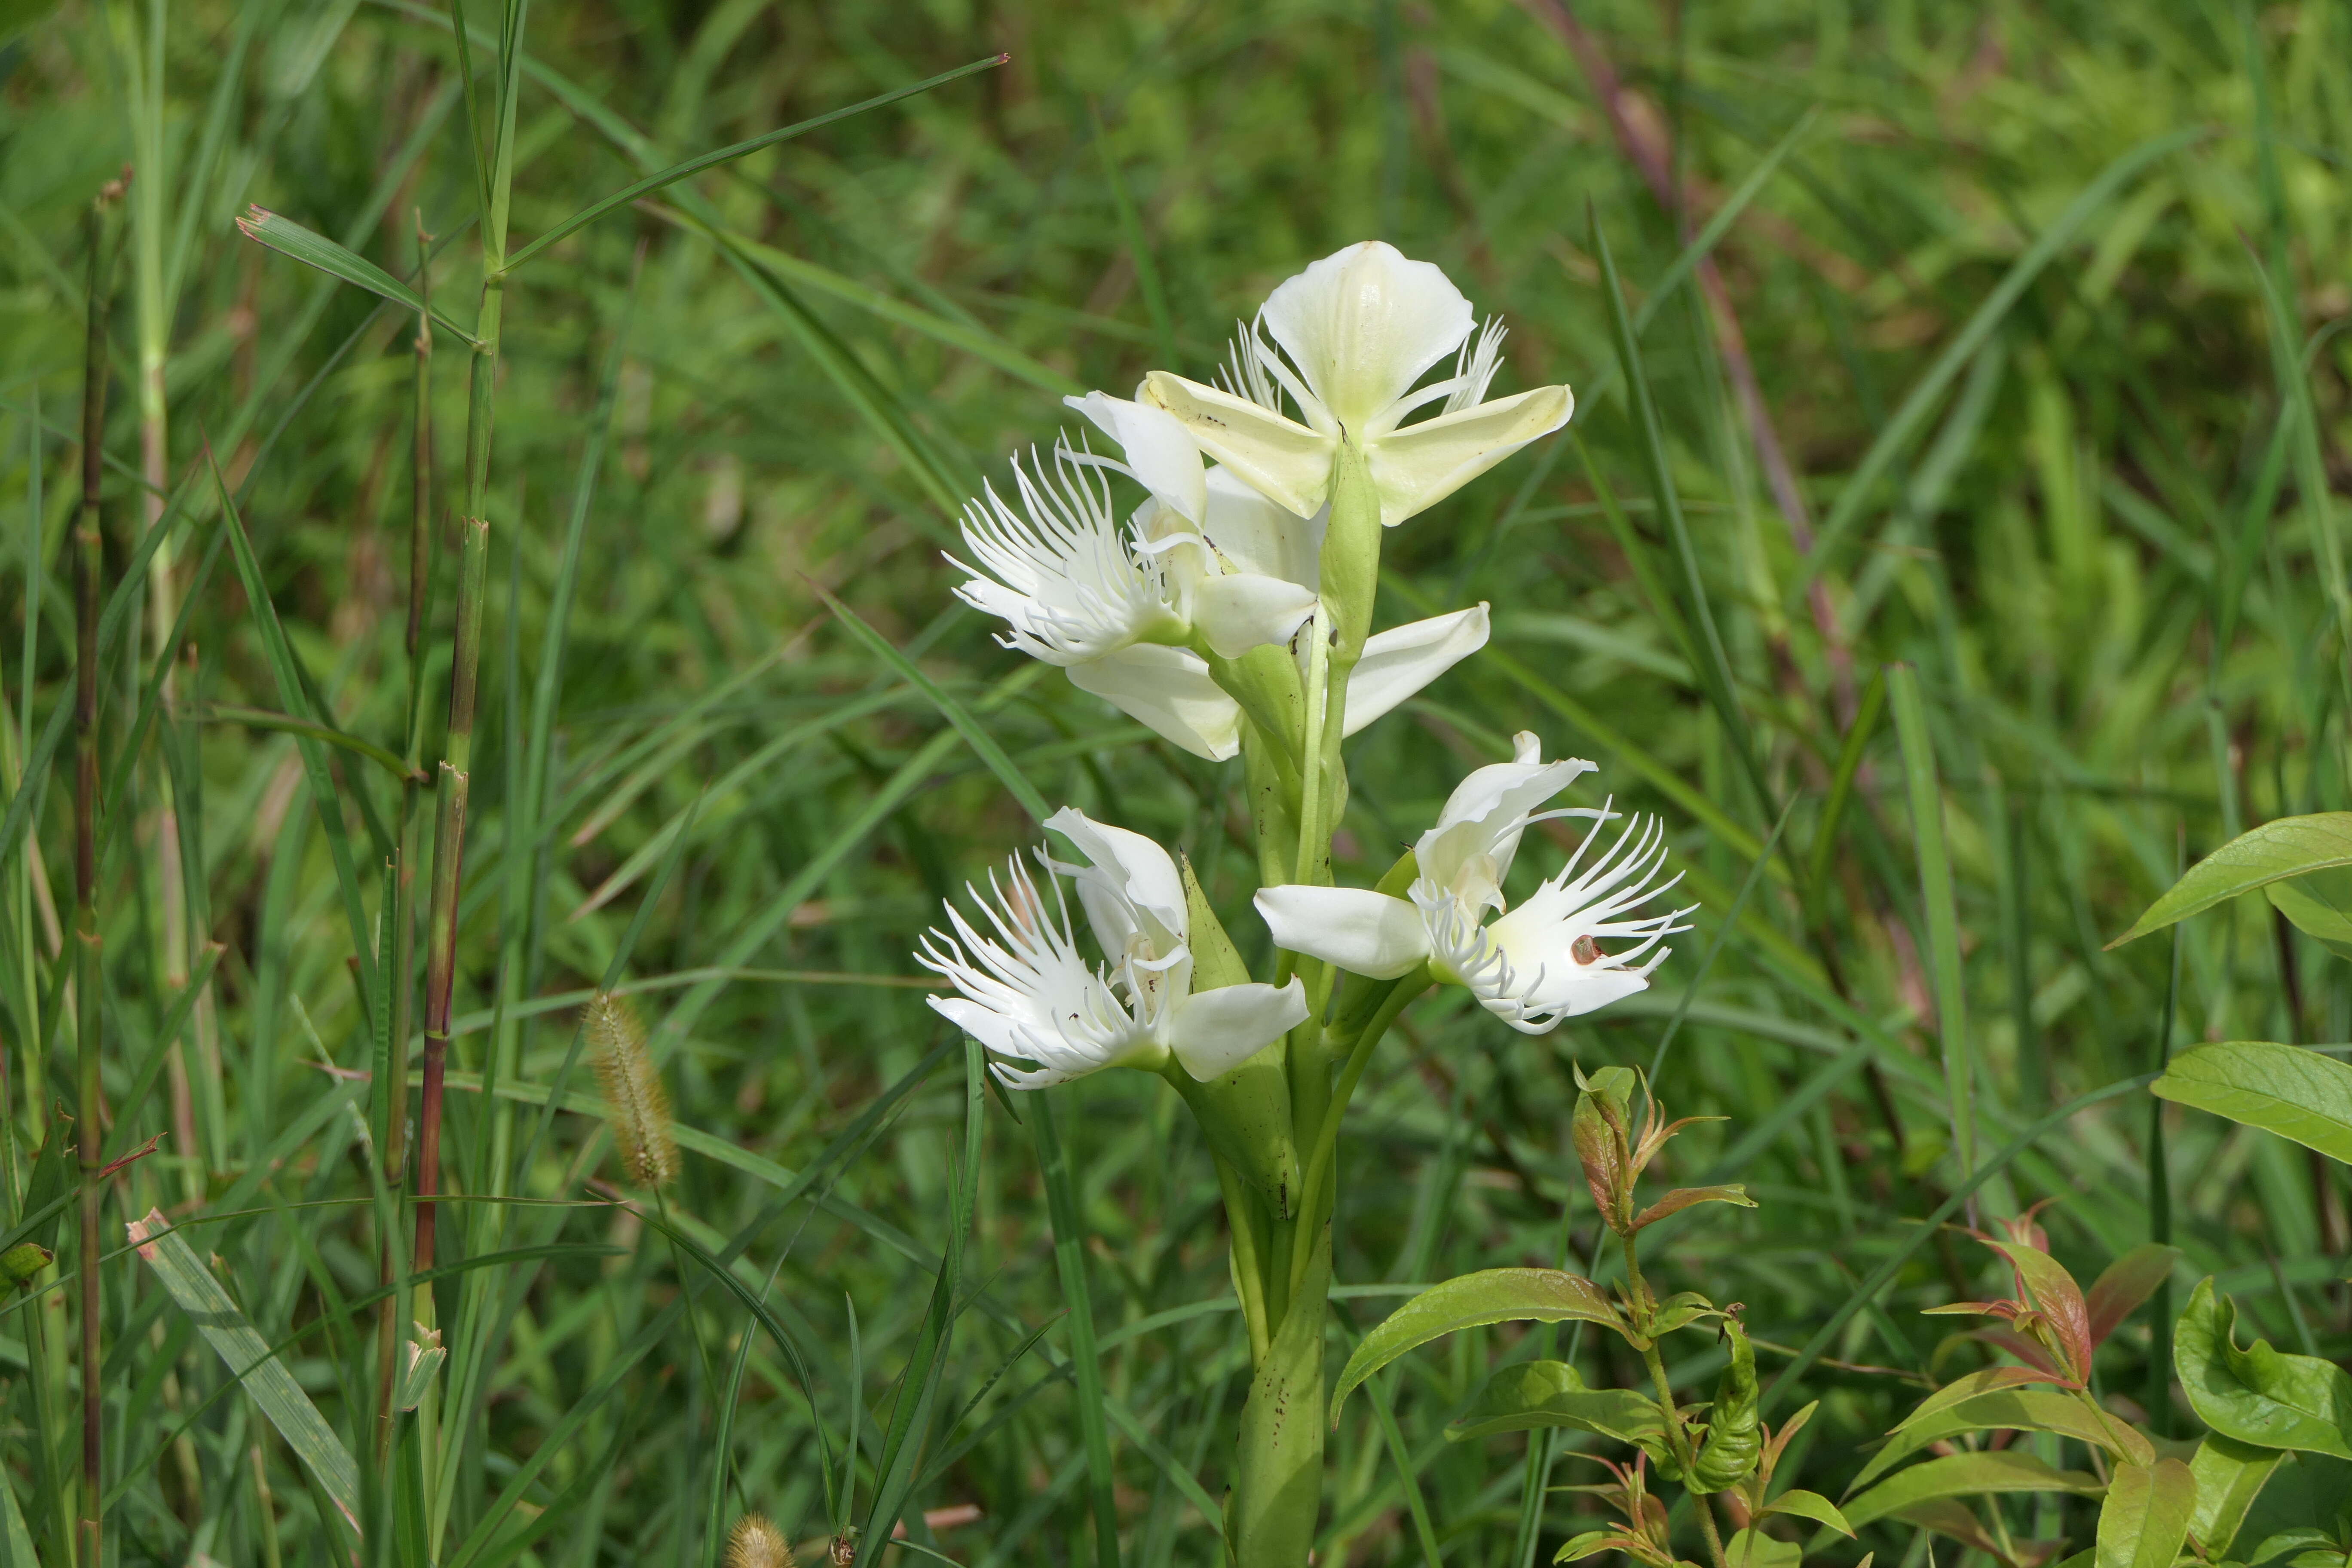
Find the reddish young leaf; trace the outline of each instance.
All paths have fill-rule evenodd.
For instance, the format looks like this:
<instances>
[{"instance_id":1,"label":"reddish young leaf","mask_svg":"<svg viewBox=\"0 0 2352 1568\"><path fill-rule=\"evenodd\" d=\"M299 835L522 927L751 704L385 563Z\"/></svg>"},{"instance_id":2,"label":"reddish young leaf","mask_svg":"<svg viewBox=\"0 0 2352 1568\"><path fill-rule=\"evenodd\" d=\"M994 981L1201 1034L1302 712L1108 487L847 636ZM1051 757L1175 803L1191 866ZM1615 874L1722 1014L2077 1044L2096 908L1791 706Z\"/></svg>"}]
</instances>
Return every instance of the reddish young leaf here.
<instances>
[{"instance_id":1,"label":"reddish young leaf","mask_svg":"<svg viewBox=\"0 0 2352 1568\"><path fill-rule=\"evenodd\" d=\"M2096 1279L2089 1291L2086 1304L2089 1337L2094 1346L2104 1342L2168 1277L2181 1254L2179 1248L2158 1244L2143 1244L2117 1258Z\"/></svg>"},{"instance_id":2,"label":"reddish young leaf","mask_svg":"<svg viewBox=\"0 0 2352 1568\"><path fill-rule=\"evenodd\" d=\"M2078 1384L2088 1380L2094 1342L2090 1331L2087 1308L2081 1289L2070 1273L2046 1252L2014 1243L1990 1242L2013 1263L2023 1294L2043 1316Z\"/></svg>"}]
</instances>

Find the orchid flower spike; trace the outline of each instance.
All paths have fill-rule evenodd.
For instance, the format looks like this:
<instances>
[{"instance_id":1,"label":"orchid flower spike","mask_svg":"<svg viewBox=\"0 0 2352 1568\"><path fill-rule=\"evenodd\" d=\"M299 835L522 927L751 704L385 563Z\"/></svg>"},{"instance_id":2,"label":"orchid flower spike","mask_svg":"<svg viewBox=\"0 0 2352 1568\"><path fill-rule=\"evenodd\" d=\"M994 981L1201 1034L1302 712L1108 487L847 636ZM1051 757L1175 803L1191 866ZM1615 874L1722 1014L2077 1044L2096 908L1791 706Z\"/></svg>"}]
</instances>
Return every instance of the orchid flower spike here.
<instances>
[{"instance_id":1,"label":"orchid flower spike","mask_svg":"<svg viewBox=\"0 0 2352 1568\"><path fill-rule=\"evenodd\" d=\"M1195 993L1183 881L1168 853L1142 835L1096 822L1066 806L1045 824L1076 847L1082 859L1064 863L1041 847L1034 856L1055 887L1055 909L1048 912L1034 880L1016 856L1003 883L992 874L989 899L970 888L994 935L984 934L950 904L947 910L953 935L933 929L918 948L917 961L947 979L959 995L929 997L930 1005L978 1041L993 1058L992 1069L1011 1089L1039 1089L1118 1065L1158 1071L1172 1059L1201 1082L1221 1077L1308 1016L1303 985L1296 977L1283 987L1251 983ZM1073 882L1107 962L1091 967L1078 953L1059 879Z\"/></svg>"},{"instance_id":2,"label":"orchid flower spike","mask_svg":"<svg viewBox=\"0 0 2352 1568\"><path fill-rule=\"evenodd\" d=\"M1280 945L1375 979L1395 978L1425 963L1433 980L1468 987L1486 1008L1524 1034L1544 1034L1563 1018L1590 1012L1646 988L1648 976L1670 953L1659 945L1696 906L1650 915L1631 914L1681 879L1656 880L1666 854L1658 819L1635 816L1613 843L1584 865L1600 835L1596 826L1564 868L1513 910L1501 889L1527 826L1560 816L1612 820L1608 807L1535 811L1594 764L1572 758L1542 763L1536 736L1520 732L1514 762L1478 768L1455 787L1434 826L1415 843L1416 878L1402 899L1367 890L1287 884L1260 890L1255 904ZM1602 941L1632 942L1630 946L1604 952Z\"/></svg>"},{"instance_id":3,"label":"orchid flower spike","mask_svg":"<svg viewBox=\"0 0 2352 1568\"><path fill-rule=\"evenodd\" d=\"M1297 516L1311 517L1326 503L1338 447L1344 440L1363 454L1381 502L1381 521L1391 527L1436 502L1528 443L1565 425L1574 407L1570 388L1556 384L1486 402L1506 331L1492 319L1475 334L1471 305L1436 265L1409 259L1385 242L1367 240L1314 263L1274 289L1255 321L1241 329L1220 388L1155 370L1139 391L1139 399L1180 419L1202 449ZM1452 355L1453 374L1415 389L1423 374ZM1434 403L1439 412L1410 425L1406 416ZM1303 424L1283 412L1284 394L1296 405Z\"/></svg>"}]
</instances>

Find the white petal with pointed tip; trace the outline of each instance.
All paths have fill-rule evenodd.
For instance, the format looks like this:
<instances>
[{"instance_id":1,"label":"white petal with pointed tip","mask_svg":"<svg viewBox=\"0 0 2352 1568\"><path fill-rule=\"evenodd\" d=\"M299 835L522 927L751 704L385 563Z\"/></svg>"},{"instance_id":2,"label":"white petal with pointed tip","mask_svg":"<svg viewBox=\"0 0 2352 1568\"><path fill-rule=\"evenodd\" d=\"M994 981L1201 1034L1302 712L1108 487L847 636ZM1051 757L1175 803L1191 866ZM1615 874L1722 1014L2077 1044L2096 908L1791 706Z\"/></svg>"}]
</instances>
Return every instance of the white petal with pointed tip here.
<instances>
[{"instance_id":1,"label":"white petal with pointed tip","mask_svg":"<svg viewBox=\"0 0 2352 1568\"><path fill-rule=\"evenodd\" d=\"M1154 952L1161 953L1187 941L1188 917L1181 875L1167 851L1149 837L1128 829L1095 821L1075 807L1066 806L1045 820L1045 827L1066 837L1092 864L1074 867L1052 860L1053 868L1073 878L1102 947L1108 955L1125 954L1137 932L1136 916L1139 911L1157 928L1141 931Z\"/></svg>"},{"instance_id":2,"label":"white petal with pointed tip","mask_svg":"<svg viewBox=\"0 0 2352 1568\"><path fill-rule=\"evenodd\" d=\"M1194 587L1191 618L1193 627L1222 658L1234 658L1258 646L1287 642L1313 608L1318 599L1313 590L1279 578L1247 574L1204 577Z\"/></svg>"},{"instance_id":3,"label":"white petal with pointed tip","mask_svg":"<svg viewBox=\"0 0 2352 1568\"><path fill-rule=\"evenodd\" d=\"M1082 397L1065 397L1065 404L1081 414L1122 447L1127 466L1139 483L1192 524L1199 525L1206 510L1206 490L1201 453L1183 423L1163 409L1118 399L1097 390Z\"/></svg>"},{"instance_id":4,"label":"white petal with pointed tip","mask_svg":"<svg viewBox=\"0 0 2352 1568\"><path fill-rule=\"evenodd\" d=\"M1278 577L1311 589L1319 584L1319 552L1328 521L1328 510L1304 520L1265 497L1228 468L1212 466L1206 477L1207 511L1200 531L1230 567L1262 575Z\"/></svg>"},{"instance_id":5,"label":"white petal with pointed tip","mask_svg":"<svg viewBox=\"0 0 2352 1568\"><path fill-rule=\"evenodd\" d=\"M1566 424L1573 410L1573 398L1566 386L1549 385L1394 430L1372 444L1368 459L1371 476L1381 497L1383 524L1391 527L1442 500L1526 445Z\"/></svg>"},{"instance_id":6,"label":"white petal with pointed tip","mask_svg":"<svg viewBox=\"0 0 2352 1568\"><path fill-rule=\"evenodd\" d=\"M1430 946L1420 911L1412 903L1370 890L1290 884L1260 889L1255 899L1255 906L1280 947L1324 960L1349 972L1377 979L1399 978L1429 955Z\"/></svg>"},{"instance_id":7,"label":"white petal with pointed tip","mask_svg":"<svg viewBox=\"0 0 2352 1568\"><path fill-rule=\"evenodd\" d=\"M1344 731L1350 736L1390 711L1486 643L1491 628L1486 603L1471 608L1397 627L1370 637L1348 684Z\"/></svg>"},{"instance_id":8,"label":"white petal with pointed tip","mask_svg":"<svg viewBox=\"0 0 2352 1568\"><path fill-rule=\"evenodd\" d=\"M1139 400L1163 409L1181 421L1199 447L1265 496L1304 519L1311 517L1321 508L1328 493L1336 440L1249 401L1165 372L1153 371L1139 390Z\"/></svg>"},{"instance_id":9,"label":"white petal with pointed tip","mask_svg":"<svg viewBox=\"0 0 2352 1568\"><path fill-rule=\"evenodd\" d=\"M1160 645L1139 644L1066 669L1073 685L1104 699L1175 745L1208 760L1223 761L1239 751L1240 709L1234 700L1213 683L1204 660L1186 650Z\"/></svg>"},{"instance_id":10,"label":"white petal with pointed tip","mask_svg":"<svg viewBox=\"0 0 2352 1568\"><path fill-rule=\"evenodd\" d=\"M1360 441L1375 433L1368 427L1380 413L1402 397L1424 372L1458 348L1473 329L1470 304L1436 265L1409 259L1384 241L1356 244L1313 263L1273 290L1263 310L1264 325L1298 368L1312 392Z\"/></svg>"},{"instance_id":11,"label":"white petal with pointed tip","mask_svg":"<svg viewBox=\"0 0 2352 1568\"><path fill-rule=\"evenodd\" d=\"M1296 976L1284 987L1251 983L1192 994L1177 1009L1168 1044L1180 1064L1196 1079L1204 1082L1226 1073L1274 1042L1309 1016L1302 983Z\"/></svg>"}]
</instances>

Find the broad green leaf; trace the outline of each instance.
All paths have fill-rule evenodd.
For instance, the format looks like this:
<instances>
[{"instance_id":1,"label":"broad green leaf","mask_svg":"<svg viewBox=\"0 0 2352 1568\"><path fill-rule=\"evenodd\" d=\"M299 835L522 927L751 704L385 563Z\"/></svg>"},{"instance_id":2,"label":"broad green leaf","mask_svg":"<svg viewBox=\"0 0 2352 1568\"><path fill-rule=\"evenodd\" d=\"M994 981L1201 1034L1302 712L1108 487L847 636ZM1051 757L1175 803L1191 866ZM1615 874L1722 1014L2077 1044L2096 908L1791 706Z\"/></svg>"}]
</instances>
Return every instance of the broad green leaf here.
<instances>
[{"instance_id":1,"label":"broad green leaf","mask_svg":"<svg viewBox=\"0 0 2352 1568\"><path fill-rule=\"evenodd\" d=\"M2281 1352L2261 1339L2242 1352L2234 1344L2235 1304L2217 1293L2210 1276L2198 1285L2175 1331L2176 1368L2190 1405L2206 1425L2227 1437L2265 1447L2296 1449L2352 1460L2352 1374L2320 1358Z\"/></svg>"},{"instance_id":2,"label":"broad green leaf","mask_svg":"<svg viewBox=\"0 0 2352 1568\"><path fill-rule=\"evenodd\" d=\"M1784 1492L1770 1500L1764 1510L1765 1515L1786 1515L1806 1518L1853 1538L1855 1532L1849 1514L1822 1494L1801 1489Z\"/></svg>"},{"instance_id":3,"label":"broad green leaf","mask_svg":"<svg viewBox=\"0 0 2352 1568\"><path fill-rule=\"evenodd\" d=\"M2123 934L2108 946L2113 948L2165 927L2231 898L2288 879L2334 868L2352 867L2352 813L2337 812L2275 819L2242 834L2193 866Z\"/></svg>"},{"instance_id":4,"label":"broad green leaf","mask_svg":"<svg viewBox=\"0 0 2352 1568\"><path fill-rule=\"evenodd\" d=\"M2181 1255L2178 1247L2150 1243L2135 1247L2114 1261L2095 1281L2087 1295L2086 1308L2089 1336L2094 1346L2103 1342L2167 1279Z\"/></svg>"},{"instance_id":5,"label":"broad green leaf","mask_svg":"<svg viewBox=\"0 0 2352 1568\"><path fill-rule=\"evenodd\" d=\"M2290 1458L2284 1450L2256 1446L2211 1433L2205 1437L2189 1464L2197 1484L2196 1504L2190 1525L2191 1531L2212 1557L2226 1558L2240 1528L2274 1471Z\"/></svg>"},{"instance_id":6,"label":"broad green leaf","mask_svg":"<svg viewBox=\"0 0 2352 1568\"><path fill-rule=\"evenodd\" d=\"M1896 1474L1844 1505L1845 1519L1858 1528L1930 1499L2018 1492L2057 1492L2091 1498L2104 1490L2096 1477L2084 1472L2058 1470L2031 1453L2013 1448L1961 1453L1932 1458Z\"/></svg>"},{"instance_id":7,"label":"broad green leaf","mask_svg":"<svg viewBox=\"0 0 2352 1568\"><path fill-rule=\"evenodd\" d=\"M1364 1337L1346 1364L1331 1401L1334 1418L1349 1394L1367 1378L1409 1350L1458 1330L1509 1321L1557 1321L1573 1320L1595 1322L1624 1334L1628 1327L1607 1294L1587 1279L1557 1270L1515 1267L1481 1271L1445 1281L1412 1298Z\"/></svg>"},{"instance_id":8,"label":"broad green leaf","mask_svg":"<svg viewBox=\"0 0 2352 1568\"><path fill-rule=\"evenodd\" d=\"M2150 1091L2159 1096L2290 1138L2340 1162L2352 1163L2352 1066L2299 1047L2263 1041L2232 1041L2197 1046L2175 1057Z\"/></svg>"},{"instance_id":9,"label":"broad green leaf","mask_svg":"<svg viewBox=\"0 0 2352 1568\"><path fill-rule=\"evenodd\" d=\"M479 347L475 332L459 325L437 307L429 308L415 291L388 272L331 238L257 205L235 221L239 230L257 243L394 303L412 314L428 313L436 325L469 345Z\"/></svg>"},{"instance_id":10,"label":"broad green leaf","mask_svg":"<svg viewBox=\"0 0 2352 1568\"><path fill-rule=\"evenodd\" d=\"M1549 1360L1507 1367L1489 1379L1470 1410L1446 1429L1449 1440L1465 1441L1510 1432L1557 1426L1589 1432L1631 1445L1653 1447L1664 1444L1664 1419L1655 1402L1625 1389L1589 1389L1570 1364Z\"/></svg>"},{"instance_id":11,"label":"broad green leaf","mask_svg":"<svg viewBox=\"0 0 2352 1568\"><path fill-rule=\"evenodd\" d=\"M145 1218L128 1225L129 1238L173 1300L212 1347L356 1531L361 1508L358 1470L354 1460L295 1379L283 1360L278 1358L193 1249L159 1210L151 1210Z\"/></svg>"},{"instance_id":12,"label":"broad green leaf","mask_svg":"<svg viewBox=\"0 0 2352 1568\"><path fill-rule=\"evenodd\" d=\"M1755 1529L1742 1529L1724 1542L1725 1558L1729 1568L1798 1568L1802 1557L1802 1549L1796 1544L1774 1539Z\"/></svg>"},{"instance_id":13,"label":"broad green leaf","mask_svg":"<svg viewBox=\"0 0 2352 1568\"><path fill-rule=\"evenodd\" d=\"M2095 1568L2171 1568L2186 1538L2195 1503L2197 1484L2189 1466L2175 1458L2164 1458L2152 1466L2125 1465L2116 1468L2099 1517L2095 1548Z\"/></svg>"},{"instance_id":14,"label":"broad green leaf","mask_svg":"<svg viewBox=\"0 0 2352 1568\"><path fill-rule=\"evenodd\" d=\"M2263 889L2270 902L2294 925L2340 957L2352 958L2352 868L2335 868L2271 884Z\"/></svg>"},{"instance_id":15,"label":"broad green leaf","mask_svg":"<svg viewBox=\"0 0 2352 1568\"><path fill-rule=\"evenodd\" d=\"M2151 1463L2156 1452L2147 1436L2119 1418L2094 1412L2075 1394L2035 1388L2010 1387L1989 1391L1906 1419L1853 1483L1857 1488L1867 1486L1911 1453L1937 1440L1973 1431L1997 1429L2048 1431L2105 1447L2126 1462Z\"/></svg>"},{"instance_id":16,"label":"broad green leaf","mask_svg":"<svg viewBox=\"0 0 2352 1568\"><path fill-rule=\"evenodd\" d=\"M2318 1529L2335 1535L2352 1531L2352 1463L2320 1455L2281 1451L2282 1457L2239 1526L2231 1556L2244 1562L2255 1562L2258 1545L2281 1534L2301 1529Z\"/></svg>"}]
</instances>

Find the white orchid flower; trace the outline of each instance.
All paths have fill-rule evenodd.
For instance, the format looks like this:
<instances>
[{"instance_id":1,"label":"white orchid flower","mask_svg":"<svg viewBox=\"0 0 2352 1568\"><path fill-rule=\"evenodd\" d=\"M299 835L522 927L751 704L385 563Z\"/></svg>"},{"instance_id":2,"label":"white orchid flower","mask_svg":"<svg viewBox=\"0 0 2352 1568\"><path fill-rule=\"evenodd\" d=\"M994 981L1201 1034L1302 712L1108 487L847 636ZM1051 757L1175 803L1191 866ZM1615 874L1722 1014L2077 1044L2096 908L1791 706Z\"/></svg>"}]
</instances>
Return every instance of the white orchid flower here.
<instances>
[{"instance_id":1,"label":"white orchid flower","mask_svg":"<svg viewBox=\"0 0 2352 1568\"><path fill-rule=\"evenodd\" d=\"M1381 503L1381 521L1391 527L1436 502L1527 444L1565 425L1574 402L1567 386L1548 386L1486 402L1505 331L1493 319L1475 337L1469 302L1434 264L1410 260L1386 243L1368 240L1322 258L1277 287L1236 340L1223 387L1204 385L1162 371L1149 374L1138 398L1179 418L1202 449L1300 518L1315 515L1328 497L1335 455L1343 439L1362 452ZM1415 391L1420 377L1452 354L1453 374ZM1407 425L1407 416L1433 403L1442 405L1435 416ZM1303 424L1283 413L1282 394L1295 402Z\"/></svg>"},{"instance_id":2,"label":"white orchid flower","mask_svg":"<svg viewBox=\"0 0 2352 1568\"><path fill-rule=\"evenodd\" d=\"M1456 787L1435 824L1414 846L1418 875L1403 899L1363 889L1288 885L1261 889L1255 904L1280 945L1375 979L1395 978L1425 963L1435 981L1468 987L1486 1008L1524 1034L1544 1034L1565 1017L1588 1013L1646 988L1648 976L1671 952L1659 945L1696 906L1643 917L1630 914L1681 880L1655 881L1666 856L1658 819L1635 816L1613 843L1580 871L1600 835L1597 826L1563 868L1518 906L1488 923L1486 914L1507 909L1502 888L1526 827L1532 822L1565 816L1611 820L1607 807L1534 811L1594 764L1574 758L1542 763L1536 736L1520 732L1513 763L1478 768ZM1601 941L1632 942L1632 946L1605 952Z\"/></svg>"},{"instance_id":3,"label":"white orchid flower","mask_svg":"<svg viewBox=\"0 0 2352 1568\"><path fill-rule=\"evenodd\" d=\"M1221 762L1236 754L1240 746L1242 713L1239 704L1214 682L1206 661L1186 649L1139 644L1067 670L1072 683L1106 700L1177 746L1203 758ZM1368 638L1363 656L1349 674L1343 731L1349 737L1389 712L1486 643L1490 631L1489 606L1484 602L1470 608L1391 629Z\"/></svg>"},{"instance_id":4,"label":"white orchid flower","mask_svg":"<svg viewBox=\"0 0 2352 1568\"><path fill-rule=\"evenodd\" d=\"M1304 989L1297 977L1282 987L1253 983L1194 993L1184 888L1175 864L1163 849L1141 835L1093 821L1067 806L1045 824L1076 847L1084 860L1066 864L1038 849L1039 864L1073 882L1108 963L1090 968L1077 952L1059 880L1055 882L1055 909L1051 916L1017 856L1009 867L1009 889L991 875L990 899L969 888L995 935L986 936L950 904L947 912L954 935L932 930L919 947L918 962L948 979L960 995L929 997L930 1005L977 1040L992 1058L992 1069L1011 1089L1039 1089L1116 1065L1158 1070L1172 1058L1198 1081L1218 1079L1308 1016Z\"/></svg>"},{"instance_id":5,"label":"white orchid flower","mask_svg":"<svg viewBox=\"0 0 2352 1568\"><path fill-rule=\"evenodd\" d=\"M990 486L967 507L961 531L971 562L947 557L970 577L956 592L966 603L1007 623L1001 641L1049 663L1071 668L1137 646L1181 646L1196 638L1224 658L1289 638L1315 606L1313 587L1259 572L1210 547L1202 530L1220 523L1216 495L1203 473L1200 452L1180 422L1160 411L1096 395L1071 402L1123 446L1125 463L1056 444L1050 470L1033 452L1028 468L1013 458L1014 500L1010 503ZM1108 473L1124 473L1144 485L1150 496L1124 526L1116 519Z\"/></svg>"}]
</instances>

